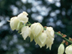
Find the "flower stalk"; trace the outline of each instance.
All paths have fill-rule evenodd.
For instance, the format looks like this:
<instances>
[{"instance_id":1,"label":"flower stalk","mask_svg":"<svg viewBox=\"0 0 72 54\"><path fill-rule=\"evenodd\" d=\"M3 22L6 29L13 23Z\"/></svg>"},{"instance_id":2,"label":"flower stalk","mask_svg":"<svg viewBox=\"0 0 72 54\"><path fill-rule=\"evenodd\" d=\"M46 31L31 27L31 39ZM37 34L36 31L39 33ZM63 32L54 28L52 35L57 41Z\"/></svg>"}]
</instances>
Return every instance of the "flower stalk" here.
<instances>
[{"instance_id":1,"label":"flower stalk","mask_svg":"<svg viewBox=\"0 0 72 54\"><path fill-rule=\"evenodd\" d=\"M64 35L59 34L61 33L55 32L55 34L60 36L65 40L70 43L72 44L72 41L71 41L64 37L62 37Z\"/></svg>"}]
</instances>

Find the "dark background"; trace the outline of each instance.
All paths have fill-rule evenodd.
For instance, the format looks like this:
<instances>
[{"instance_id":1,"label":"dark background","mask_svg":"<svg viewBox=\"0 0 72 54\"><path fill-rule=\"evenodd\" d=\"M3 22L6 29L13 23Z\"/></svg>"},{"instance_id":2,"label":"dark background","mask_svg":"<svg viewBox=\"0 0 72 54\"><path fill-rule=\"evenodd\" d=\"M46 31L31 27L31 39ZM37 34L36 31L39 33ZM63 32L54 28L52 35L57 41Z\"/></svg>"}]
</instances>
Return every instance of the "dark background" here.
<instances>
[{"instance_id":1,"label":"dark background","mask_svg":"<svg viewBox=\"0 0 72 54\"><path fill-rule=\"evenodd\" d=\"M31 43L29 38L28 38L25 40L24 41L21 35L16 32L18 31L12 31L10 27L9 22L6 20L10 20L11 17L16 16L20 13L24 11L26 11L29 15L28 14L29 20L31 23L38 22L39 22L44 26L52 26L56 32L59 31L60 31L65 34L67 34L68 37L72 37L72 1L70 0L0 0L0 54L57 54L58 47L60 43L61 43L63 39L60 37L56 35L55 36L54 45L53 43L52 48L51 50L47 49L46 50L46 46L42 48L40 48L37 44L36 46L34 41L32 42Z\"/></svg>"}]
</instances>

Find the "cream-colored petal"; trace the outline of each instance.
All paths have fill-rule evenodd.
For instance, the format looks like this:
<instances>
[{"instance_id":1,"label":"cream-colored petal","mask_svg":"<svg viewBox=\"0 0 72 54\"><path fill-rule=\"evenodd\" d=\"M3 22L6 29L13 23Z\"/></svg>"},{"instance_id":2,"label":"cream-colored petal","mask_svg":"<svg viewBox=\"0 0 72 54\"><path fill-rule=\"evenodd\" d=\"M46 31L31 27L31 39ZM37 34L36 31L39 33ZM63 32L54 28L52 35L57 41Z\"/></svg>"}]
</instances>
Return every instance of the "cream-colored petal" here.
<instances>
[{"instance_id":1,"label":"cream-colored petal","mask_svg":"<svg viewBox=\"0 0 72 54\"><path fill-rule=\"evenodd\" d=\"M30 42L32 42L34 38L34 37L31 33L29 37L30 37Z\"/></svg>"},{"instance_id":2,"label":"cream-colored petal","mask_svg":"<svg viewBox=\"0 0 72 54\"><path fill-rule=\"evenodd\" d=\"M22 37L23 35L24 41L30 34L30 28L28 26L24 26L21 31Z\"/></svg>"},{"instance_id":3,"label":"cream-colored petal","mask_svg":"<svg viewBox=\"0 0 72 54\"><path fill-rule=\"evenodd\" d=\"M41 44L44 44L46 41L47 36L46 33L42 33L42 34L38 36L39 41L40 39Z\"/></svg>"}]
</instances>

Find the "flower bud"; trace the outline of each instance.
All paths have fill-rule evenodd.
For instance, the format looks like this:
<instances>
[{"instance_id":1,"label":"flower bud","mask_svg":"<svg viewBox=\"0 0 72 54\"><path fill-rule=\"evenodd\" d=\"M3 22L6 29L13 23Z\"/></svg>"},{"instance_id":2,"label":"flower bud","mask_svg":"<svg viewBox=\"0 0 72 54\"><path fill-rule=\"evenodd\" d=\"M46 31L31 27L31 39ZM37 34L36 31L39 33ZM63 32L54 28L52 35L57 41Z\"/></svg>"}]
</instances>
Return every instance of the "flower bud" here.
<instances>
[{"instance_id":1,"label":"flower bud","mask_svg":"<svg viewBox=\"0 0 72 54\"><path fill-rule=\"evenodd\" d=\"M63 54L64 52L64 46L65 45L61 44L60 45L58 48L58 54Z\"/></svg>"},{"instance_id":2,"label":"flower bud","mask_svg":"<svg viewBox=\"0 0 72 54\"><path fill-rule=\"evenodd\" d=\"M39 36L39 34L41 34L43 30L43 26L39 23L35 23L31 25L31 31L34 37Z\"/></svg>"},{"instance_id":3,"label":"flower bud","mask_svg":"<svg viewBox=\"0 0 72 54\"><path fill-rule=\"evenodd\" d=\"M47 37L46 33L42 32L44 33L42 33L37 37L35 39L36 45L37 43L40 47L45 46L46 39Z\"/></svg>"},{"instance_id":4,"label":"flower bud","mask_svg":"<svg viewBox=\"0 0 72 54\"><path fill-rule=\"evenodd\" d=\"M17 28L19 21L17 18L18 17L12 17L10 21L10 26L12 30L18 29Z\"/></svg>"},{"instance_id":5,"label":"flower bud","mask_svg":"<svg viewBox=\"0 0 72 54\"><path fill-rule=\"evenodd\" d=\"M72 45L70 45L66 47L65 53L68 54L72 54Z\"/></svg>"},{"instance_id":6,"label":"flower bud","mask_svg":"<svg viewBox=\"0 0 72 54\"><path fill-rule=\"evenodd\" d=\"M18 20L21 22L26 24L28 22L28 18L27 15L29 15L25 12L22 12L22 13L18 15Z\"/></svg>"},{"instance_id":7,"label":"flower bud","mask_svg":"<svg viewBox=\"0 0 72 54\"><path fill-rule=\"evenodd\" d=\"M21 33L24 39L25 40L30 34L31 29L27 26L25 26L21 29Z\"/></svg>"}]
</instances>

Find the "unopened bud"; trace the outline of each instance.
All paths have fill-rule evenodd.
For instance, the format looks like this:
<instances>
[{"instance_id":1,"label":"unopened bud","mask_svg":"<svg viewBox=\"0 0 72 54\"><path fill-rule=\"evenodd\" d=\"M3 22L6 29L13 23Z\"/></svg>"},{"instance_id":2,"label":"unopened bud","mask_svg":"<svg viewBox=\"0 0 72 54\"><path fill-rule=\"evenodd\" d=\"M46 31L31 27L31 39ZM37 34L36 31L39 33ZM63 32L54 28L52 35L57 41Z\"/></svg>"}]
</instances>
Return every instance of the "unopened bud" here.
<instances>
[{"instance_id":1,"label":"unopened bud","mask_svg":"<svg viewBox=\"0 0 72 54\"><path fill-rule=\"evenodd\" d=\"M60 45L58 48L58 54L63 54L64 52L64 46L65 45L61 44Z\"/></svg>"},{"instance_id":2,"label":"unopened bud","mask_svg":"<svg viewBox=\"0 0 72 54\"><path fill-rule=\"evenodd\" d=\"M72 54L72 45L70 45L66 47L65 53L68 54Z\"/></svg>"}]
</instances>

